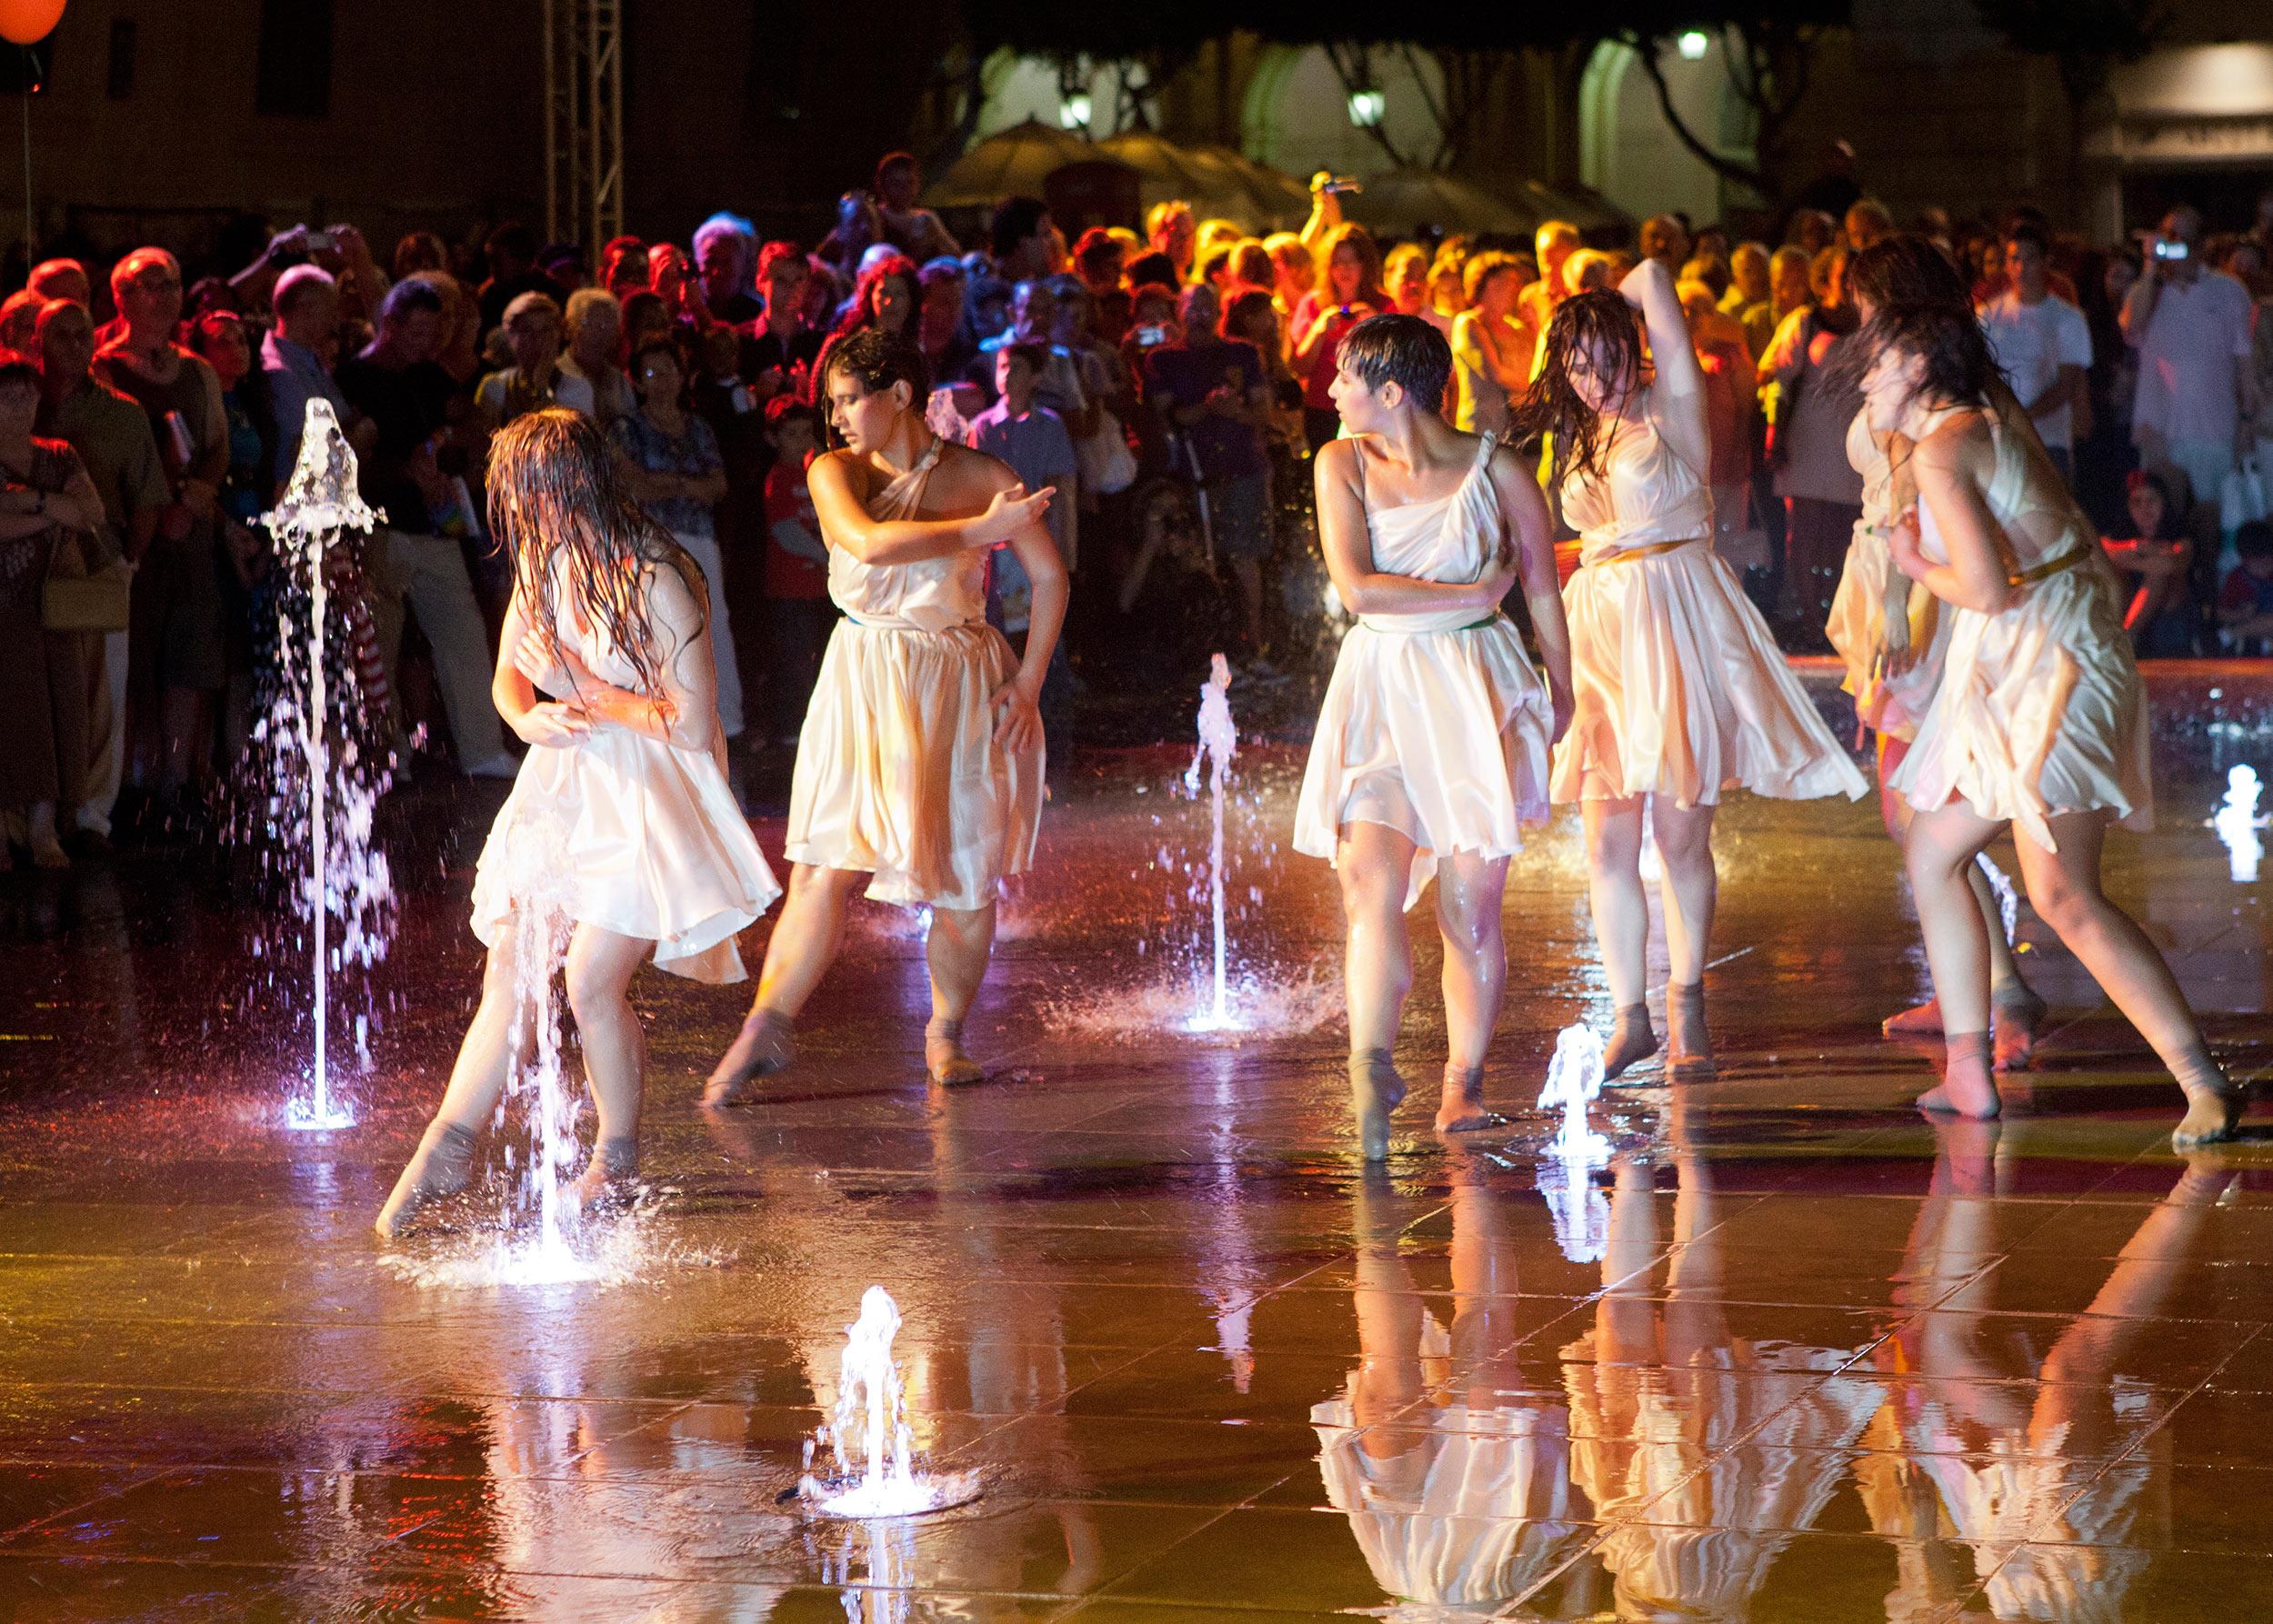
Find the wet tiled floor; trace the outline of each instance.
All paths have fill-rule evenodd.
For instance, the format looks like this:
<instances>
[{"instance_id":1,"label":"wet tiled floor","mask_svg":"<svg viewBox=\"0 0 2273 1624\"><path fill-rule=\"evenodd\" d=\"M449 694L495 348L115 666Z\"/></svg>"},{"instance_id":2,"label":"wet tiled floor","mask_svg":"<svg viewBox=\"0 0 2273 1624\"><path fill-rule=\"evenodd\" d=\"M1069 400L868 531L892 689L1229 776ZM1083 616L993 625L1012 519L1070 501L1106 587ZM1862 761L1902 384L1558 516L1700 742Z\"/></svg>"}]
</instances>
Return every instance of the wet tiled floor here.
<instances>
[{"instance_id":1,"label":"wet tiled floor","mask_svg":"<svg viewBox=\"0 0 2273 1624\"><path fill-rule=\"evenodd\" d=\"M237 867L147 858L0 891L0 1619L1077 1619L1101 1624L1362 1612L1399 1619L2222 1621L2273 1618L2273 1144L2174 1158L2175 1093L2068 957L2021 917L2058 1028L2001 1125L1933 1125L1909 1108L1933 1056L1877 1038L1878 1018L1922 994L1923 965L1894 856L1867 806L1735 804L1725 816L1711 999L1722 1079L1670 1092L1647 1073L1597 1108L1620 1150L1561 1225L1539 1183L1547 1124L1527 1107L1559 1027L1608 1014L1588 935L1574 820L1562 818L1516 863L1507 907L1512 987L1489 1083L1512 1128L1451 1148L1432 1138L1419 1089L1386 1168L1361 1170L1342 1101L1334 901L1326 868L1283 849L1298 750L1262 746L1244 756L1231 817L1233 947L1276 1031L1227 1038L1176 1032L1206 927L1189 899L1207 810L1170 790L1184 760L1171 748L1096 760L1062 792L976 1023L996 1080L943 1097L920 1082L921 948L896 913L874 907L804 1028L805 1058L763 1106L711 1118L693 1100L741 997L644 975L634 993L651 1030L645 1268L615 1287L442 1288L386 1266L367 1222L432 1104L476 986L464 890L496 791L420 787L389 804L403 909L350 1131L293 1137L275 1125L300 1001L261 935L258 891ZM2273 768L2260 678L2228 671L2221 689L2163 679L2159 831L2113 843L2111 884L2170 954L2217 1043L2251 1077L2267 1070L2267 920L2209 821L2235 762ZM907 1524L829 1524L783 1499L835 1389L841 1334L870 1283L895 1294L917 1448L986 1478L976 1503ZM1425 1080L1443 1055L1427 942L1402 1062ZM476 1244L463 1230L409 1242L414 1262ZM505 1198L496 1144L477 1210Z\"/></svg>"}]
</instances>

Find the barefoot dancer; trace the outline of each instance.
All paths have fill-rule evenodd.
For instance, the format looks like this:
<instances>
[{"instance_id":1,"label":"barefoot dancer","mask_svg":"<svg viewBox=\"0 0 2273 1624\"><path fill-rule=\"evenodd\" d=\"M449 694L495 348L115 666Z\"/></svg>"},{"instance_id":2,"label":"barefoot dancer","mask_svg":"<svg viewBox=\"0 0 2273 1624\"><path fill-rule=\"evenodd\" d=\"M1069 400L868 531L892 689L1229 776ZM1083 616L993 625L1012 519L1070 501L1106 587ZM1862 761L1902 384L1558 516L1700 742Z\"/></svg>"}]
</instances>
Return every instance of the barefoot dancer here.
<instances>
[{"instance_id":1,"label":"barefoot dancer","mask_svg":"<svg viewBox=\"0 0 2273 1624\"><path fill-rule=\"evenodd\" d=\"M786 848L793 866L787 899L769 942L753 1008L705 1090L706 1105L737 1106L754 1098L751 1082L790 1063L794 1020L836 955L852 895L934 910L927 945L933 1010L924 1040L927 1074L939 1085L976 1083L985 1072L963 1049L962 1025L988 966L1000 876L1026 870L1036 843L1045 767L1036 701L1067 605L1066 576L1042 520L1052 492L1027 493L1003 462L943 441L925 425L925 363L912 346L868 330L834 348L821 388L846 447L816 458L807 478L829 556L830 595L846 616L833 633L798 743ZM1033 584L1029 627L1022 659L984 619L987 549L1009 545Z\"/></svg>"},{"instance_id":2,"label":"barefoot dancer","mask_svg":"<svg viewBox=\"0 0 2273 1624\"><path fill-rule=\"evenodd\" d=\"M511 884L532 861L554 865L575 924L566 957L566 985L598 1121L598 1141L577 1190L590 1200L636 1174L645 1039L625 992L641 960L696 980L718 984L744 978L735 938L780 891L726 784L702 574L687 554L640 510L621 483L606 438L583 415L555 407L524 416L497 435L489 463L491 526L512 557L515 581L492 691L500 714L530 747L480 857L472 897L474 931L490 948L481 997L440 1108L376 1220L381 1234L396 1235L427 1201L464 1188L478 1128L493 1112L508 1076L519 979ZM557 838L566 848L556 852L527 843Z\"/></svg>"},{"instance_id":3,"label":"barefoot dancer","mask_svg":"<svg viewBox=\"0 0 2273 1624\"><path fill-rule=\"evenodd\" d=\"M1856 527L1825 631L1848 667L1844 687L1855 699L1859 722L1877 735L1881 817L1899 849L1906 842L1913 809L1887 783L1905 756L1939 683L1953 621L1934 597L1892 566L1887 539L1894 517L1915 506L1916 492L1908 441L1872 431L1867 411L1858 412L1847 435L1847 456L1864 478L1864 514ZM1940 249L1925 237L1898 234L1857 255L1847 270L1847 289L1864 323L1891 304L1936 304L1968 313L1972 306L1966 285ZM2026 1069L2046 1007L2022 978L1989 878L1978 861L1966 874L1988 932L1996 1070ZM1932 999L1887 1018L1882 1028L1889 1037L1940 1034L1939 1004ZM2027 423L2008 392L1992 384L2005 424ZM1891 463L1895 456L1906 465L1898 477Z\"/></svg>"},{"instance_id":4,"label":"barefoot dancer","mask_svg":"<svg viewBox=\"0 0 2273 1624\"><path fill-rule=\"evenodd\" d=\"M1611 1078L1657 1050L1644 993L1648 910L1639 871L1646 802L1663 867L1662 892L1668 955L1669 1078L1711 1075L1701 976L1717 889L1710 838L1716 802L1731 787L1783 798L1865 795L1867 787L1821 721L1734 576L1709 548L1708 435L1703 380L1672 281L1661 265L1645 260L1617 289L1577 294L1556 310L1535 395L1519 415L1517 433L1551 435L1565 516L1582 534L1581 566L1566 588L1577 711L1554 758L1553 800L1583 803L1595 924L1617 1016L1605 1067Z\"/></svg>"},{"instance_id":5,"label":"barefoot dancer","mask_svg":"<svg viewBox=\"0 0 2273 1624\"><path fill-rule=\"evenodd\" d=\"M1366 1158L1386 1156L1389 1115L1405 1092L1391 1057L1413 971L1404 917L1441 864L1437 911L1444 943L1443 983L1450 1048L1436 1127L1444 1133L1488 1127L1497 1119L1482 1107L1482 1071L1506 984L1501 911L1508 857L1520 847L1520 827L1546 819L1547 752L1571 714L1569 655L1544 500L1532 476L1496 438L1452 430L1437 412L1452 359L1443 336L1419 317L1387 314L1363 321L1344 339L1331 396L1351 436L1327 443L1317 456L1316 481L1324 552L1337 594L1359 620L1344 639L1321 712L1297 804L1296 849L1330 859L1338 873L1347 924L1346 987L1350 1029L1350 1072ZM1543 686L1499 604L1520 578L1552 684Z\"/></svg>"},{"instance_id":6,"label":"barefoot dancer","mask_svg":"<svg viewBox=\"0 0 2273 1624\"><path fill-rule=\"evenodd\" d=\"M1909 438L1920 498L1918 527L1899 526L1889 539L1895 566L1955 610L1944 680L1891 786L1915 807L1907 858L1944 1022L1947 1056L1943 1082L1920 1098L1922 1108L1988 1118L2000 1108L1989 1054L1988 934L1965 877L1977 855L2008 820L2031 903L2148 1041L2184 1089L2189 1108L2173 1138L2180 1147L2230 1137L2246 1099L2212 1058L2170 970L2144 933L2100 889L2100 855L2108 824L2151 819L2146 702L2098 537L2038 444L2005 427L1985 404L1994 362L1970 314L1931 306L1891 306L1872 323L1865 394L1873 428Z\"/></svg>"}]
</instances>

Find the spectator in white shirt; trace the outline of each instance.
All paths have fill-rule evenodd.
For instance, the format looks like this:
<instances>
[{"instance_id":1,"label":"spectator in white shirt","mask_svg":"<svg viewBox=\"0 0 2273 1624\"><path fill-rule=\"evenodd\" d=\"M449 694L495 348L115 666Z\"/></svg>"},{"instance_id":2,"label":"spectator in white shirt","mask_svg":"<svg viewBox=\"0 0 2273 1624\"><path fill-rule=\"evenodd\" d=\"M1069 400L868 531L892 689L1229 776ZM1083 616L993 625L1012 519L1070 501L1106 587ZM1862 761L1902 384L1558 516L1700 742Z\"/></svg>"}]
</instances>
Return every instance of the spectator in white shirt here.
<instances>
[{"instance_id":1,"label":"spectator in white shirt","mask_svg":"<svg viewBox=\"0 0 2273 1624\"><path fill-rule=\"evenodd\" d=\"M2081 311L2048 290L2048 240L2039 227L2025 221L2013 226L2007 242L2008 289L1982 306L1978 316L1996 361L2034 423L2040 438L2065 480L2073 483L2074 405L2082 396L2084 376L2094 359L2089 327Z\"/></svg>"},{"instance_id":2,"label":"spectator in white shirt","mask_svg":"<svg viewBox=\"0 0 2273 1624\"><path fill-rule=\"evenodd\" d=\"M2142 274L2126 297L2120 317L2126 341L2140 354L2131 434L2145 466L2173 465L2186 476L2202 540L2215 543L2223 481L2254 436L2255 391L2251 369L2251 304L2242 285L2204 265L2202 220L2198 211L2182 205L2165 216L2157 237L2148 242Z\"/></svg>"}]
</instances>

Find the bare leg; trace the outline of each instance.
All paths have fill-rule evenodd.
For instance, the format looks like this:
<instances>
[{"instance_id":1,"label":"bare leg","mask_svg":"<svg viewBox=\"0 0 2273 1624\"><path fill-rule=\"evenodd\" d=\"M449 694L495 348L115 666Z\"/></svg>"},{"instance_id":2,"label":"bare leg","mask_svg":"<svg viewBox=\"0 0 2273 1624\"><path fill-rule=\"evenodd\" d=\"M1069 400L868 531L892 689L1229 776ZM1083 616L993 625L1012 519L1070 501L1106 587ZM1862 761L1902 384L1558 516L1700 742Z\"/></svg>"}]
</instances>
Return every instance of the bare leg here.
<instances>
[{"instance_id":1,"label":"bare leg","mask_svg":"<svg viewBox=\"0 0 2273 1624\"><path fill-rule=\"evenodd\" d=\"M1346 992L1350 1034L1350 1074L1364 1158L1381 1160L1387 1151L1390 1115L1404 1095L1404 1085L1394 1068L1393 1052L1413 972L1403 904L1416 850L1413 842L1399 831L1383 825L1359 821L1342 827L1336 865L1346 917Z\"/></svg>"},{"instance_id":2,"label":"bare leg","mask_svg":"<svg viewBox=\"0 0 2273 1624\"><path fill-rule=\"evenodd\" d=\"M1981 1118L1995 1117L2000 1106L1989 1063L1988 941L1990 934L1966 877L1975 857L1995 835L1998 826L1977 816L1964 803L1953 802L1931 812L1918 814L1911 822L1906 857L1949 1052L1943 1083L1919 1098L1920 1108Z\"/></svg>"},{"instance_id":3,"label":"bare leg","mask_svg":"<svg viewBox=\"0 0 2273 1624\"><path fill-rule=\"evenodd\" d=\"M983 981L988 965L996 921L996 906L991 902L982 908L968 910L935 908L926 945L934 1010L926 1032L926 1067L932 1080L943 1086L962 1086L984 1080L986 1070L965 1052L962 1042L963 1023Z\"/></svg>"},{"instance_id":4,"label":"bare leg","mask_svg":"<svg viewBox=\"0 0 2273 1624\"><path fill-rule=\"evenodd\" d=\"M403 1231L426 1204L465 1188L478 1128L496 1108L515 1058L513 1046L517 986L515 921L509 917L486 961L480 1003L465 1036L444 1097L411 1161L404 1169L375 1223L380 1234L390 1238Z\"/></svg>"},{"instance_id":5,"label":"bare leg","mask_svg":"<svg viewBox=\"0 0 2273 1624\"><path fill-rule=\"evenodd\" d=\"M1586 800L1582 804L1589 872L1589 895L1598 946L1616 1010L1617 1025L1605 1054L1605 1078L1615 1078L1633 1064L1657 1052L1657 1040L1650 1027L1645 994L1647 904L1640 876L1643 805L1639 797L1622 800Z\"/></svg>"},{"instance_id":6,"label":"bare leg","mask_svg":"<svg viewBox=\"0 0 2273 1624\"><path fill-rule=\"evenodd\" d=\"M1487 859L1472 855L1448 857L1440 866L1437 891L1438 923L1444 944L1442 982L1448 1037L1448 1054L1436 1130L1446 1133L1487 1128L1506 1120L1482 1106L1483 1065L1503 1003L1507 970L1502 914L1507 859Z\"/></svg>"},{"instance_id":7,"label":"bare leg","mask_svg":"<svg viewBox=\"0 0 2273 1624\"><path fill-rule=\"evenodd\" d=\"M2188 1097L2190 1106L2178 1134L2182 1142L2194 1143L2230 1137L2247 1098L2244 1090L2229 1083L2208 1052L2202 1034L2166 961L2137 924L2106 897L2100 886L2100 858L2108 816L2105 811L2056 816L2049 820L2057 851L2047 851L2016 830L2016 844L2031 903L2169 1068Z\"/></svg>"},{"instance_id":8,"label":"bare leg","mask_svg":"<svg viewBox=\"0 0 2273 1624\"><path fill-rule=\"evenodd\" d=\"M636 1174L638 1126L644 1082L644 1032L626 994L637 966L653 951L654 944L580 923L572 936L566 960L566 991L577 1030L586 1078L598 1120L594 1154L576 1187L579 1198L587 1202L629 1182Z\"/></svg>"},{"instance_id":9,"label":"bare leg","mask_svg":"<svg viewBox=\"0 0 2273 1624\"><path fill-rule=\"evenodd\" d=\"M757 1078L786 1068L794 1057L793 1022L840 949L851 897L867 878L862 872L793 865L786 898L768 942L756 997L738 1035L708 1079L702 1103L713 1107L739 1106L754 1098L750 1085Z\"/></svg>"},{"instance_id":10,"label":"bare leg","mask_svg":"<svg viewBox=\"0 0 2273 1624\"><path fill-rule=\"evenodd\" d=\"M1711 1076L1714 1065L1705 1018L1702 980L1712 922L1717 905L1717 871L1711 847L1713 805L1680 808L1663 797L1651 797L1650 815L1662 865L1661 900L1667 942L1668 971L1667 1010L1671 1051L1667 1065L1667 1077L1677 1080Z\"/></svg>"}]
</instances>

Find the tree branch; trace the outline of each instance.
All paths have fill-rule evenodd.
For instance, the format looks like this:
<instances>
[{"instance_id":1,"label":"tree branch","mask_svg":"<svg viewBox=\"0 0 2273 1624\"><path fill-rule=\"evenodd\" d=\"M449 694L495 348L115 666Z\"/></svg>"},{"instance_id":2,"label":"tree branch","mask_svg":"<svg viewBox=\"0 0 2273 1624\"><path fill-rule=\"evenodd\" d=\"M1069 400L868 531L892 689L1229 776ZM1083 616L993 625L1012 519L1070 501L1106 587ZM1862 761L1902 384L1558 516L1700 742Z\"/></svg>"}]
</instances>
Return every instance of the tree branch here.
<instances>
[{"instance_id":1,"label":"tree branch","mask_svg":"<svg viewBox=\"0 0 2273 1624\"><path fill-rule=\"evenodd\" d=\"M1751 190L1765 200L1772 195L1765 175L1758 167L1744 165L1713 149L1695 135L1675 107L1668 85L1657 59L1660 41L1627 35L1623 40L1636 54L1652 85L1663 117L1684 146L1715 173Z\"/></svg>"},{"instance_id":2,"label":"tree branch","mask_svg":"<svg viewBox=\"0 0 2273 1624\"><path fill-rule=\"evenodd\" d=\"M1363 57L1364 46L1340 42L1328 42L1325 46L1327 57L1344 86L1346 96L1372 86L1366 85ZM1410 160L1395 146L1382 124L1361 125L1389 158L1393 165L1400 168L1410 166ZM1345 51L1359 53L1359 59L1355 65L1345 60Z\"/></svg>"}]
</instances>

